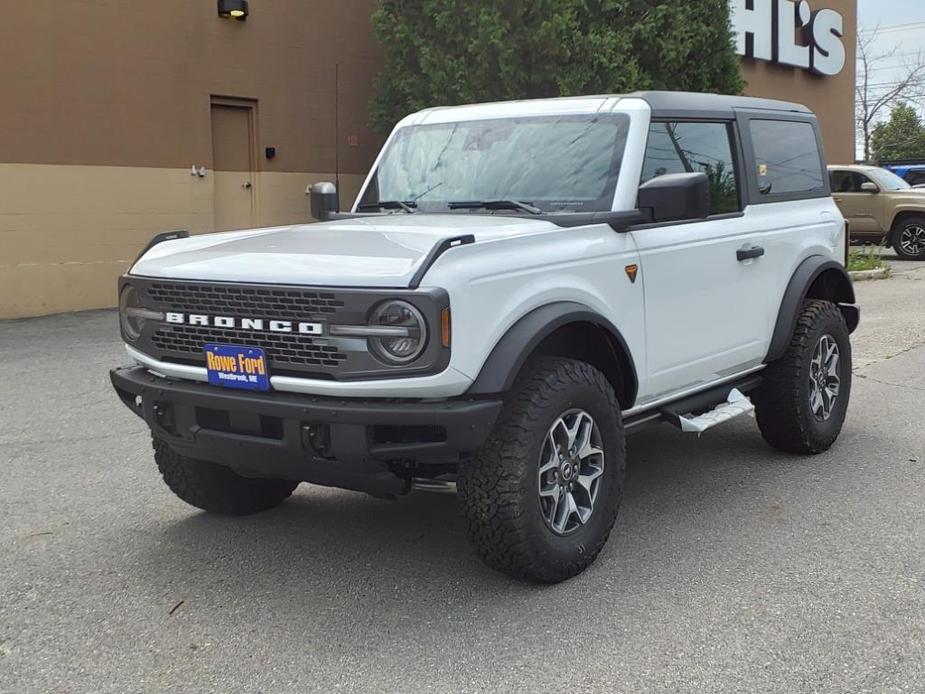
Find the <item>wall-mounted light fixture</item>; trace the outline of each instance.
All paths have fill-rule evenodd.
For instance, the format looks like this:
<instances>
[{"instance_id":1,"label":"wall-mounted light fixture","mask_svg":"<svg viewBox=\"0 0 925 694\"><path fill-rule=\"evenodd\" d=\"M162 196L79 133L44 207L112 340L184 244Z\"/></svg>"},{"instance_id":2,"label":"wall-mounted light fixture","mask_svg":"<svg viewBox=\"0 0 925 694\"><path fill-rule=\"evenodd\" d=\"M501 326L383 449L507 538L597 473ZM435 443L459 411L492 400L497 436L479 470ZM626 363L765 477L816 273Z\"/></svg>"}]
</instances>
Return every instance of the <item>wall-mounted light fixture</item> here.
<instances>
[{"instance_id":1,"label":"wall-mounted light fixture","mask_svg":"<svg viewBox=\"0 0 925 694\"><path fill-rule=\"evenodd\" d=\"M220 17L234 19L240 21L245 21L249 13L247 0L218 0L218 13Z\"/></svg>"}]
</instances>

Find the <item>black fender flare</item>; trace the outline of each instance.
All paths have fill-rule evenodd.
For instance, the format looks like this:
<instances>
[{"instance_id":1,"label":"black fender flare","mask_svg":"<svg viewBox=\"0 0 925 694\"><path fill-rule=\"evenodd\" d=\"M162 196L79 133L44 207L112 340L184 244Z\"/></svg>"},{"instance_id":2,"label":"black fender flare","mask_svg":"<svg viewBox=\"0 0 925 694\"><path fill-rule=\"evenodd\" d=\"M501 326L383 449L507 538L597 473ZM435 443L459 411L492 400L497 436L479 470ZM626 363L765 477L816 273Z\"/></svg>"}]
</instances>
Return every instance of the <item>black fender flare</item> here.
<instances>
[{"instance_id":1,"label":"black fender flare","mask_svg":"<svg viewBox=\"0 0 925 694\"><path fill-rule=\"evenodd\" d=\"M831 279L828 286L831 298L838 305L844 316L850 332L855 331L860 319L860 311L856 303L853 284L844 266L832 259L821 255L815 255L807 258L799 265L791 278L783 297L765 363L769 363L782 357L791 341L802 304L807 297L814 283L826 272Z\"/></svg>"},{"instance_id":2,"label":"black fender flare","mask_svg":"<svg viewBox=\"0 0 925 694\"><path fill-rule=\"evenodd\" d=\"M519 319L502 337L495 345L482 367L479 374L466 395L481 395L502 393L510 390L516 377L527 360L543 340L560 328L571 323L589 323L598 327L613 340L613 345L619 353L615 355L618 359L624 359L628 383L623 384L628 403L623 407L630 408L635 401L638 389L638 376L632 354L622 334L610 321L585 305L575 302L556 302L536 308Z\"/></svg>"}]
</instances>

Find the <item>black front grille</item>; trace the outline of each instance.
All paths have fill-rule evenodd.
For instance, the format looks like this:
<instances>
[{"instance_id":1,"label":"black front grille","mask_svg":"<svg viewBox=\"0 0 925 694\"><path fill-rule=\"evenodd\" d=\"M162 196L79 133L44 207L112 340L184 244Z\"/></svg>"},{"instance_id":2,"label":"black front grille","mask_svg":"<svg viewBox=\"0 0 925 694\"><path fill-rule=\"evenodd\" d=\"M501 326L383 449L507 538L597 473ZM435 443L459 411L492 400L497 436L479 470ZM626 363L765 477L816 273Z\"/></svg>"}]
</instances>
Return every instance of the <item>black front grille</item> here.
<instances>
[{"instance_id":1,"label":"black front grille","mask_svg":"<svg viewBox=\"0 0 925 694\"><path fill-rule=\"evenodd\" d=\"M401 298L414 303L431 326L439 325L440 310L449 303L443 290L336 288L264 284L241 284L139 277L124 277L121 284L131 283L143 298L145 307L159 312L183 314L182 322L147 321L140 337L130 343L134 348L156 360L205 367L205 345L210 343L262 348L267 353L271 375L340 380L379 378L393 378L399 375L434 372L446 367L450 352L432 338L421 357L412 364L397 366L383 364L370 348L366 338L331 334L331 326L366 326L374 307L387 300ZM300 334L295 326L300 322L322 324L321 334ZM271 331L269 323L278 320L293 323L293 332ZM242 319L265 321L261 330L241 329ZM208 325L190 324L189 315L207 316ZM232 318L234 327L216 327L214 321L218 318Z\"/></svg>"},{"instance_id":2,"label":"black front grille","mask_svg":"<svg viewBox=\"0 0 925 694\"><path fill-rule=\"evenodd\" d=\"M146 294L158 304L171 307L172 311L201 314L268 319L294 319L301 320L334 316L346 304L333 293L300 289L210 285L187 283L154 283L148 286Z\"/></svg>"},{"instance_id":3,"label":"black front grille","mask_svg":"<svg viewBox=\"0 0 925 694\"><path fill-rule=\"evenodd\" d=\"M306 370L325 368L335 368L348 358L336 346L317 344L312 338L290 334L196 326L162 325L152 337L152 342L156 348L172 355L183 355L192 361L204 361L203 346L208 343L233 344L262 348L267 354L271 367L277 372L291 368Z\"/></svg>"},{"instance_id":4,"label":"black front grille","mask_svg":"<svg viewBox=\"0 0 925 694\"><path fill-rule=\"evenodd\" d=\"M249 319L299 321L348 324L356 320L365 321L365 314L357 315L345 306L345 302L332 291L304 288L159 281L143 282L143 291L151 305L168 312ZM164 360L197 365L205 365L204 344L234 344L261 348L266 352L272 374L329 377L349 360L349 355L342 348L345 342L328 336L316 337L291 333L183 324L159 323L146 337L154 353Z\"/></svg>"}]
</instances>

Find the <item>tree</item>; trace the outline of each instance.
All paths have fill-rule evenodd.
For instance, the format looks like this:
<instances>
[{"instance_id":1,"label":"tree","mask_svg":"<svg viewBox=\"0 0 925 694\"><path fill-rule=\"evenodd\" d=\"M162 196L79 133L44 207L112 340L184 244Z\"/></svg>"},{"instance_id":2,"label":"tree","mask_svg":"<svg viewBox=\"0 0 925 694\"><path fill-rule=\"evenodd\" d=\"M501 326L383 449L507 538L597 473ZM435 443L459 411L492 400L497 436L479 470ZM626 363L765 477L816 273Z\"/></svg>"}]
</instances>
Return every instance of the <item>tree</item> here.
<instances>
[{"instance_id":1,"label":"tree","mask_svg":"<svg viewBox=\"0 0 925 694\"><path fill-rule=\"evenodd\" d=\"M920 51L907 59L904 66L897 68L889 63L899 57L897 46L888 51L880 53L874 52L874 45L879 37L879 27L870 32L858 34L858 46L856 116L858 131L864 146L864 160L870 163L872 155L872 138L875 125L885 113L900 101L921 98L925 90L925 58ZM886 79L884 73L895 73Z\"/></svg>"},{"instance_id":2,"label":"tree","mask_svg":"<svg viewBox=\"0 0 925 694\"><path fill-rule=\"evenodd\" d=\"M874 127L871 138L871 152L873 161L878 164L886 161L906 159L919 159L925 157L925 126L915 109L903 103L894 106L889 121L879 123Z\"/></svg>"},{"instance_id":3,"label":"tree","mask_svg":"<svg viewBox=\"0 0 925 694\"><path fill-rule=\"evenodd\" d=\"M372 127L386 132L405 114L430 106L511 99L626 92L641 89L667 89L739 94L743 87L739 63L733 47L727 0L446 0L381 0L372 21L385 52L385 62L371 106Z\"/></svg>"}]
</instances>

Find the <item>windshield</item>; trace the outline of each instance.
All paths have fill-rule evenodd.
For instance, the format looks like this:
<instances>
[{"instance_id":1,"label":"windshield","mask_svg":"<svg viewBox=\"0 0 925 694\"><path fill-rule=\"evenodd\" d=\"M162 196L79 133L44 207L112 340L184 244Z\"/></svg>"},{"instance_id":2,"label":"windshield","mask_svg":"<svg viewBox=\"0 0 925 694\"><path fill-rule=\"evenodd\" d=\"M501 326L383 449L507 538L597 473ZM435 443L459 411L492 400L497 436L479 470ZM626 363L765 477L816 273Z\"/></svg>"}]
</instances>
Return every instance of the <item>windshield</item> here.
<instances>
[{"instance_id":1,"label":"windshield","mask_svg":"<svg viewBox=\"0 0 925 694\"><path fill-rule=\"evenodd\" d=\"M629 123L628 116L597 114L496 119L404 127L397 132L382 157L378 168L363 196L361 205L399 201L416 204L417 210L425 212L447 212L453 202L515 201L533 206L544 212L583 211L607 211L611 209ZM519 214L525 210L516 208L505 213Z\"/></svg>"},{"instance_id":2,"label":"windshield","mask_svg":"<svg viewBox=\"0 0 925 694\"><path fill-rule=\"evenodd\" d=\"M870 169L863 171L875 181L880 188L889 191L906 190L911 188L910 184L892 172L886 169L878 168L880 169Z\"/></svg>"}]
</instances>

